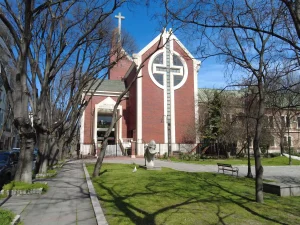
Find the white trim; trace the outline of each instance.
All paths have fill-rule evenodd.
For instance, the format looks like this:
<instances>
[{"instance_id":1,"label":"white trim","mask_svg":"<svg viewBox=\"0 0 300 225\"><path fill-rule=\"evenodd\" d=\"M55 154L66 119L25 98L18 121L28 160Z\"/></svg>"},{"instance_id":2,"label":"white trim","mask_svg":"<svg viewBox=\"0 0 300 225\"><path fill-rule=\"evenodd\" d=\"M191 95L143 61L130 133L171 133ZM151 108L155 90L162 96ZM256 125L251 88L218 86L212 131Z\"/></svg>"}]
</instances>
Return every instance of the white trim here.
<instances>
[{"instance_id":1,"label":"white trim","mask_svg":"<svg viewBox=\"0 0 300 225\"><path fill-rule=\"evenodd\" d=\"M175 128L176 124L175 126L175 104L174 89L173 85L174 83L173 76L170 76L170 96L171 100L170 98L171 104L171 116L170 114L171 118L171 143L176 143Z\"/></svg>"},{"instance_id":2,"label":"white trim","mask_svg":"<svg viewBox=\"0 0 300 225\"><path fill-rule=\"evenodd\" d=\"M274 146L269 145L271 146L269 147L273 147L276 148L277 146L276 141L277 141L275 136L273 135L270 136L273 138L274 142Z\"/></svg>"},{"instance_id":3,"label":"white trim","mask_svg":"<svg viewBox=\"0 0 300 225\"><path fill-rule=\"evenodd\" d=\"M92 96L90 95L97 96L99 95L104 96L115 96L113 97L118 96L116 97L121 96L119 95L123 92L119 92L103 91L97 91L95 92L93 93L95 94L91 94L91 92L85 93L89 96ZM128 94L126 94L125 97L128 97Z\"/></svg>"},{"instance_id":4,"label":"white trim","mask_svg":"<svg viewBox=\"0 0 300 225\"><path fill-rule=\"evenodd\" d=\"M92 96L97 96L112 97L119 97L121 93L119 94L106 94L96 93ZM126 94L124 97L128 98L130 96Z\"/></svg>"},{"instance_id":5,"label":"white trim","mask_svg":"<svg viewBox=\"0 0 300 225\"><path fill-rule=\"evenodd\" d=\"M172 37L174 41L176 41L179 46L183 49L192 60L194 60L199 61L194 58L194 57L186 48L174 34L172 34L172 36L170 37Z\"/></svg>"},{"instance_id":6,"label":"white trim","mask_svg":"<svg viewBox=\"0 0 300 225\"><path fill-rule=\"evenodd\" d=\"M84 138L84 129L85 123L84 125L85 119L85 110L84 110L81 117L80 122L81 123L80 130L80 147L81 151L83 150ZM82 94L81 100L83 100L84 96L84 94Z\"/></svg>"},{"instance_id":7,"label":"white trim","mask_svg":"<svg viewBox=\"0 0 300 225\"><path fill-rule=\"evenodd\" d=\"M163 91L164 97L163 99L164 103L164 115L163 113L164 121L164 143L168 143L168 125L167 110L167 90L168 89L164 88L164 93ZM166 84L166 76L164 76L164 81Z\"/></svg>"},{"instance_id":8,"label":"white trim","mask_svg":"<svg viewBox=\"0 0 300 225\"><path fill-rule=\"evenodd\" d=\"M137 143L141 143L143 138L142 133L142 69L141 69L138 75L136 76L138 76L136 84L137 84L137 91L136 95L137 101L137 124L136 131L137 139ZM141 55L138 55L137 61L138 61L137 65L140 66L141 62ZM139 155L141 148L140 150L137 146L136 152L137 155ZM140 145L136 145L138 146Z\"/></svg>"},{"instance_id":9,"label":"white trim","mask_svg":"<svg viewBox=\"0 0 300 225\"><path fill-rule=\"evenodd\" d=\"M108 97L106 98L97 104L95 104L94 130L94 132L93 134L95 143L97 144L97 126L98 112L101 112L101 110L109 110L113 111L114 107L116 103L111 97ZM118 137L116 138L122 138L122 122L123 118L121 117L117 123L117 129L118 135L114 134ZM122 105L119 105L117 109L117 114L119 110L119 114L122 116L123 116L122 111ZM116 142L119 140L115 140Z\"/></svg>"},{"instance_id":10,"label":"white trim","mask_svg":"<svg viewBox=\"0 0 300 225\"><path fill-rule=\"evenodd\" d=\"M148 73L151 79L155 84L157 86L162 89L164 89L165 83L166 85L165 79L166 81L166 72L164 71L160 71L158 72L164 74L163 77L164 81L163 79L164 85L162 85L159 83L157 81L154 77L152 71L152 65L154 60L158 54L163 53L164 58L163 60L163 64L160 65L166 67L166 58L165 49L166 48L162 49L154 53L150 58L148 64ZM156 68L157 67L153 68L156 69Z\"/></svg>"},{"instance_id":11,"label":"white trim","mask_svg":"<svg viewBox=\"0 0 300 225\"><path fill-rule=\"evenodd\" d=\"M94 142L96 145L96 147L98 142L97 139L97 124L98 114L98 110L95 104L94 115L94 123L93 136Z\"/></svg>"},{"instance_id":12,"label":"white trim","mask_svg":"<svg viewBox=\"0 0 300 225\"><path fill-rule=\"evenodd\" d=\"M170 90L171 116L171 135L171 144L174 143L176 143L175 128L175 103L174 90L176 89L174 86L174 77L172 73L170 71ZM174 45L172 40L169 40L170 44L170 68L172 68L173 64L173 54L175 53L174 49ZM185 70L185 74L183 74L183 78L185 75L187 78L187 70ZM184 66L186 64L185 60L184 63L182 62ZM178 87L182 81L183 82L184 78L179 84ZM180 55L177 52L178 56ZM173 149L172 146L171 149ZM181 60L181 57L180 58ZM186 82L186 79L185 80Z\"/></svg>"},{"instance_id":13,"label":"white trim","mask_svg":"<svg viewBox=\"0 0 300 225\"><path fill-rule=\"evenodd\" d=\"M291 136L291 132L288 137L287 133L286 135L285 133L284 138L287 138L287 143L288 145L289 136L291 140L291 142L290 147L294 147L293 144L293 137Z\"/></svg>"},{"instance_id":14,"label":"white trim","mask_svg":"<svg viewBox=\"0 0 300 225\"><path fill-rule=\"evenodd\" d=\"M119 111L119 114L121 117L118 122L119 125L117 126L118 132L118 140L115 141L118 142L119 142L119 139L123 140L121 139L123 139L122 134L122 121L123 115L122 111L123 113L122 107L120 104L117 111Z\"/></svg>"},{"instance_id":15,"label":"white trim","mask_svg":"<svg viewBox=\"0 0 300 225\"><path fill-rule=\"evenodd\" d=\"M128 60L133 61L133 58L128 54L127 53L123 47L122 46L121 50L125 55L125 56Z\"/></svg>"},{"instance_id":16,"label":"white trim","mask_svg":"<svg viewBox=\"0 0 300 225\"><path fill-rule=\"evenodd\" d=\"M201 61L195 60L193 60L193 64L194 70L193 69L194 75L194 97L195 103L194 101L195 109L195 125L196 143L199 143L200 141L200 140L197 130L199 129L197 129L199 121L199 114L198 97L198 72L200 68L201 64Z\"/></svg>"},{"instance_id":17,"label":"white trim","mask_svg":"<svg viewBox=\"0 0 300 225\"><path fill-rule=\"evenodd\" d=\"M161 37L161 33L157 36L147 45L137 54L140 56L142 56L144 54L159 41ZM164 36L164 35L162 36L163 40L161 43L165 43ZM165 32L164 30L163 32Z\"/></svg>"}]
</instances>

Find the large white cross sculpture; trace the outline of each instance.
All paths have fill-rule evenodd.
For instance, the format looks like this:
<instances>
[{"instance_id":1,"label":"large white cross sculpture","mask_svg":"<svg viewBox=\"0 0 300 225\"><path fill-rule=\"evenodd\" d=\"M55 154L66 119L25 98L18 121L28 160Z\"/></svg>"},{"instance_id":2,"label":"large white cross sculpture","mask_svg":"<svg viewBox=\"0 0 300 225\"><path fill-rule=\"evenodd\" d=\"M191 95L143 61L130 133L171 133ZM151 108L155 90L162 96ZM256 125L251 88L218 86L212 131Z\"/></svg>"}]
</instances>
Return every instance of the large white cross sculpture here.
<instances>
[{"instance_id":1,"label":"large white cross sculpture","mask_svg":"<svg viewBox=\"0 0 300 225\"><path fill-rule=\"evenodd\" d=\"M153 74L159 74L163 73L165 76L169 69L170 74L169 72L170 76L174 75L173 76L177 75L180 76L184 76L183 69L184 68L183 66L179 66L173 65L172 61L171 60L170 67L166 66L168 65L153 63Z\"/></svg>"},{"instance_id":2,"label":"large white cross sculpture","mask_svg":"<svg viewBox=\"0 0 300 225\"><path fill-rule=\"evenodd\" d=\"M121 41L121 23L122 19L125 19L125 17L121 15L120 11L118 15L114 15L116 16L114 17L118 19L118 26L119 40L117 41Z\"/></svg>"}]
</instances>

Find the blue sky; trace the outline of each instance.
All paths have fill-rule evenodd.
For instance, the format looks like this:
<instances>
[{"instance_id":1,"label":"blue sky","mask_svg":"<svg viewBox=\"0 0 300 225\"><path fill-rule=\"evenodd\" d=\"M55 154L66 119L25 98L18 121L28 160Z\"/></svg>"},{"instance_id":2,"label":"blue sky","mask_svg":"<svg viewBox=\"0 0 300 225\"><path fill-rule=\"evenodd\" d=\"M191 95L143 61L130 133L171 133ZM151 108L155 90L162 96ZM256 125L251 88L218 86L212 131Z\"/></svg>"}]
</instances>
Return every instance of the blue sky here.
<instances>
[{"instance_id":1,"label":"blue sky","mask_svg":"<svg viewBox=\"0 0 300 225\"><path fill-rule=\"evenodd\" d=\"M116 15L120 12L126 18L122 22L122 30L126 30L135 40L139 51L145 46L153 39L157 36L162 28L159 26L159 22L153 17L153 8L139 5L133 8L129 8L126 4L116 11L114 15ZM198 74L198 88L222 88L226 86L226 80L224 77L224 67L222 64L218 64L214 58L203 61ZM175 34L184 45L185 41L182 39L175 32ZM115 21L117 25L117 20L115 17ZM187 47L190 51L192 50Z\"/></svg>"}]
</instances>

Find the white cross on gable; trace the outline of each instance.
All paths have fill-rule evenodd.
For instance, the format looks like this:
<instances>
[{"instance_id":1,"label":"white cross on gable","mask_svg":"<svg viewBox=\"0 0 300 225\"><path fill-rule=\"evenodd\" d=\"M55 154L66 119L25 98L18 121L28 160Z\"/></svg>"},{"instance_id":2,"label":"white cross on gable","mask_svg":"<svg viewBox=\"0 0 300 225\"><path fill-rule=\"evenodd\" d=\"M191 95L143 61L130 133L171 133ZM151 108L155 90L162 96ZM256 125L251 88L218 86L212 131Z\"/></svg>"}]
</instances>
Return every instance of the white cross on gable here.
<instances>
[{"instance_id":1,"label":"white cross on gable","mask_svg":"<svg viewBox=\"0 0 300 225\"><path fill-rule=\"evenodd\" d=\"M121 15L120 11L118 15L114 15L116 16L114 17L118 19L118 26L119 40L120 42L121 36L121 23L122 19L125 19L125 17Z\"/></svg>"}]
</instances>

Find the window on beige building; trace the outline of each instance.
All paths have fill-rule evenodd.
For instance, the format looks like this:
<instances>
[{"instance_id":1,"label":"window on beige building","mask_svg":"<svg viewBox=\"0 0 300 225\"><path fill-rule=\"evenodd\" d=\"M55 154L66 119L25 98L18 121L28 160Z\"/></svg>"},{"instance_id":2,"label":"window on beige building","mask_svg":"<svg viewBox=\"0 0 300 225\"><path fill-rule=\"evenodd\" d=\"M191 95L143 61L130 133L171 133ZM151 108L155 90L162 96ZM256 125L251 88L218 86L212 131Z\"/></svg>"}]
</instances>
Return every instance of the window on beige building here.
<instances>
[{"instance_id":1,"label":"window on beige building","mask_svg":"<svg viewBox=\"0 0 300 225\"><path fill-rule=\"evenodd\" d=\"M274 125L273 116L268 116L268 123L270 128L274 128Z\"/></svg>"}]
</instances>

